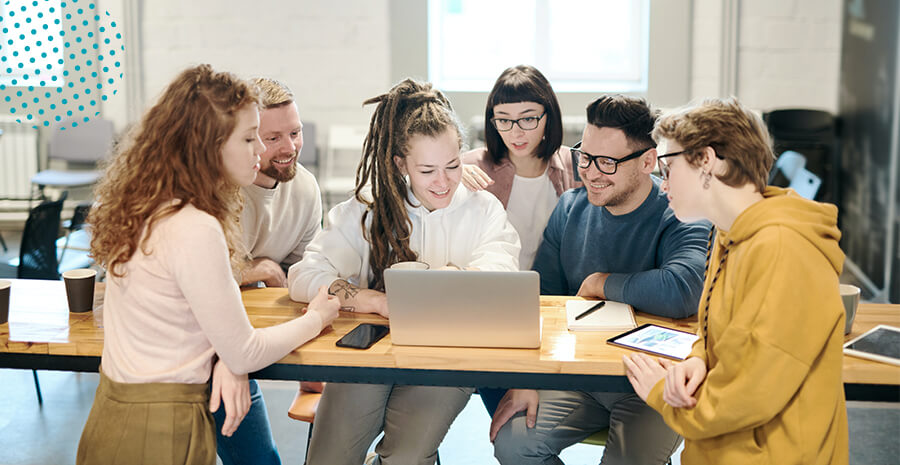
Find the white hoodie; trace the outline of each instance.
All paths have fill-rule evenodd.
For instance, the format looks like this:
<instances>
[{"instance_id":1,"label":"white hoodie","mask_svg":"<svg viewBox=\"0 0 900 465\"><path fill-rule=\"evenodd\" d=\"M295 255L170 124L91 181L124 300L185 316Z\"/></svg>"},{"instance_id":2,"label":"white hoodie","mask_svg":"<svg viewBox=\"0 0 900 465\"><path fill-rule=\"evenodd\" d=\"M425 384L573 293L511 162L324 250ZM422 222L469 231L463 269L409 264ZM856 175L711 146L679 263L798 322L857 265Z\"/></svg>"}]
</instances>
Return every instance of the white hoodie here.
<instances>
[{"instance_id":1,"label":"white hoodie","mask_svg":"<svg viewBox=\"0 0 900 465\"><path fill-rule=\"evenodd\" d=\"M429 212L425 207L405 205L412 224L410 249L418 255L418 260L427 263L433 269L450 264L460 267L473 267L486 271L518 271L519 237L509 222L502 204L491 194L484 191L472 192L460 185L447 207ZM328 214L328 227L317 235L308 246L302 260L289 268L288 283L291 300L308 302L322 285L328 286L336 280L343 279L362 288L367 288L370 277L370 245L364 238L360 220L367 206L352 198L335 206ZM414 205L421 205L409 191L408 196ZM366 224L367 231L372 221L369 215Z\"/></svg>"}]
</instances>

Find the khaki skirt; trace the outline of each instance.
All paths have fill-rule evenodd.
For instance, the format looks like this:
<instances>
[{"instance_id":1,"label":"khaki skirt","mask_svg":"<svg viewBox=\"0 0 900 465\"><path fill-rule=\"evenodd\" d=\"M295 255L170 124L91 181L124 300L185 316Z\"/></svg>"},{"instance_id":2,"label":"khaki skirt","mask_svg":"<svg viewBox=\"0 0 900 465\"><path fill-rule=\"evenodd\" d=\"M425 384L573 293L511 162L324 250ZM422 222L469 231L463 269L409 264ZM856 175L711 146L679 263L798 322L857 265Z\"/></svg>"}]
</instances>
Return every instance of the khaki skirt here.
<instances>
[{"instance_id":1,"label":"khaki skirt","mask_svg":"<svg viewBox=\"0 0 900 465\"><path fill-rule=\"evenodd\" d=\"M100 381L90 413L81 437L77 453L76 463L80 465L109 464L142 464L179 465L186 464L215 465L216 459L215 423L208 406L209 400L208 384L147 383L143 384L116 383L100 372Z\"/></svg>"}]
</instances>

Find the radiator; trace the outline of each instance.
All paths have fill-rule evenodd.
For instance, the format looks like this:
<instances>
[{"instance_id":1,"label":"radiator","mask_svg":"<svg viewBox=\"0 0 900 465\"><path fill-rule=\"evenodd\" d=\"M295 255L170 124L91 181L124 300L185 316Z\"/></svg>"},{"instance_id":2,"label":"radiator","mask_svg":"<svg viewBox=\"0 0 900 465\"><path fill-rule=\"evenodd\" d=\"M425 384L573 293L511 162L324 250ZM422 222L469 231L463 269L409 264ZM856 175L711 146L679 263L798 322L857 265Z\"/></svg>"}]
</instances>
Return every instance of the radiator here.
<instances>
[{"instance_id":1,"label":"radiator","mask_svg":"<svg viewBox=\"0 0 900 465\"><path fill-rule=\"evenodd\" d=\"M24 200L32 197L32 187L30 179L38 171L38 130L29 125L16 123L14 119L4 115L0 115L0 129L2 133L0 137L0 200Z\"/></svg>"}]
</instances>

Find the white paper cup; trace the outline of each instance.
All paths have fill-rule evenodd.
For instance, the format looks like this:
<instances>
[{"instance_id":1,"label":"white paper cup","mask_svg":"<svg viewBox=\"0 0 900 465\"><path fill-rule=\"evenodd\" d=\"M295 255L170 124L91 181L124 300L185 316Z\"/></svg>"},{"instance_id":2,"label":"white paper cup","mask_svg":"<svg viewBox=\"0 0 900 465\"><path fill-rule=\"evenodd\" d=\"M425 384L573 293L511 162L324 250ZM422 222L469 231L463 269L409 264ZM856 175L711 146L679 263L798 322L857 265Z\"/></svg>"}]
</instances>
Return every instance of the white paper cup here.
<instances>
[{"instance_id":1,"label":"white paper cup","mask_svg":"<svg viewBox=\"0 0 900 465\"><path fill-rule=\"evenodd\" d=\"M413 270L425 270L429 269L429 265L427 263L415 261L405 261L393 264L390 268L392 269Z\"/></svg>"},{"instance_id":2,"label":"white paper cup","mask_svg":"<svg viewBox=\"0 0 900 465\"><path fill-rule=\"evenodd\" d=\"M860 299L861 290L856 286L845 284L840 284L840 292L845 311L845 335L851 333L855 316Z\"/></svg>"}]
</instances>

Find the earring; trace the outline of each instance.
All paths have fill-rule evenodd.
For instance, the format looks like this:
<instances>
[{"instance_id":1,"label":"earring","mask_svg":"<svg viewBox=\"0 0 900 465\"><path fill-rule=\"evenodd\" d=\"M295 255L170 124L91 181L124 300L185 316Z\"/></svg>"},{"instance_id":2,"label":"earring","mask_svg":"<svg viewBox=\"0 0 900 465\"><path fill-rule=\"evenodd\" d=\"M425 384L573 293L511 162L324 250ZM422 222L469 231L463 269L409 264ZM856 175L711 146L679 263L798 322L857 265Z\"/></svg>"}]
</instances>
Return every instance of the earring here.
<instances>
[{"instance_id":1,"label":"earring","mask_svg":"<svg viewBox=\"0 0 900 465\"><path fill-rule=\"evenodd\" d=\"M702 177L704 181L702 187L705 189L709 189L710 185L710 180L712 176L711 171L704 171Z\"/></svg>"}]
</instances>

